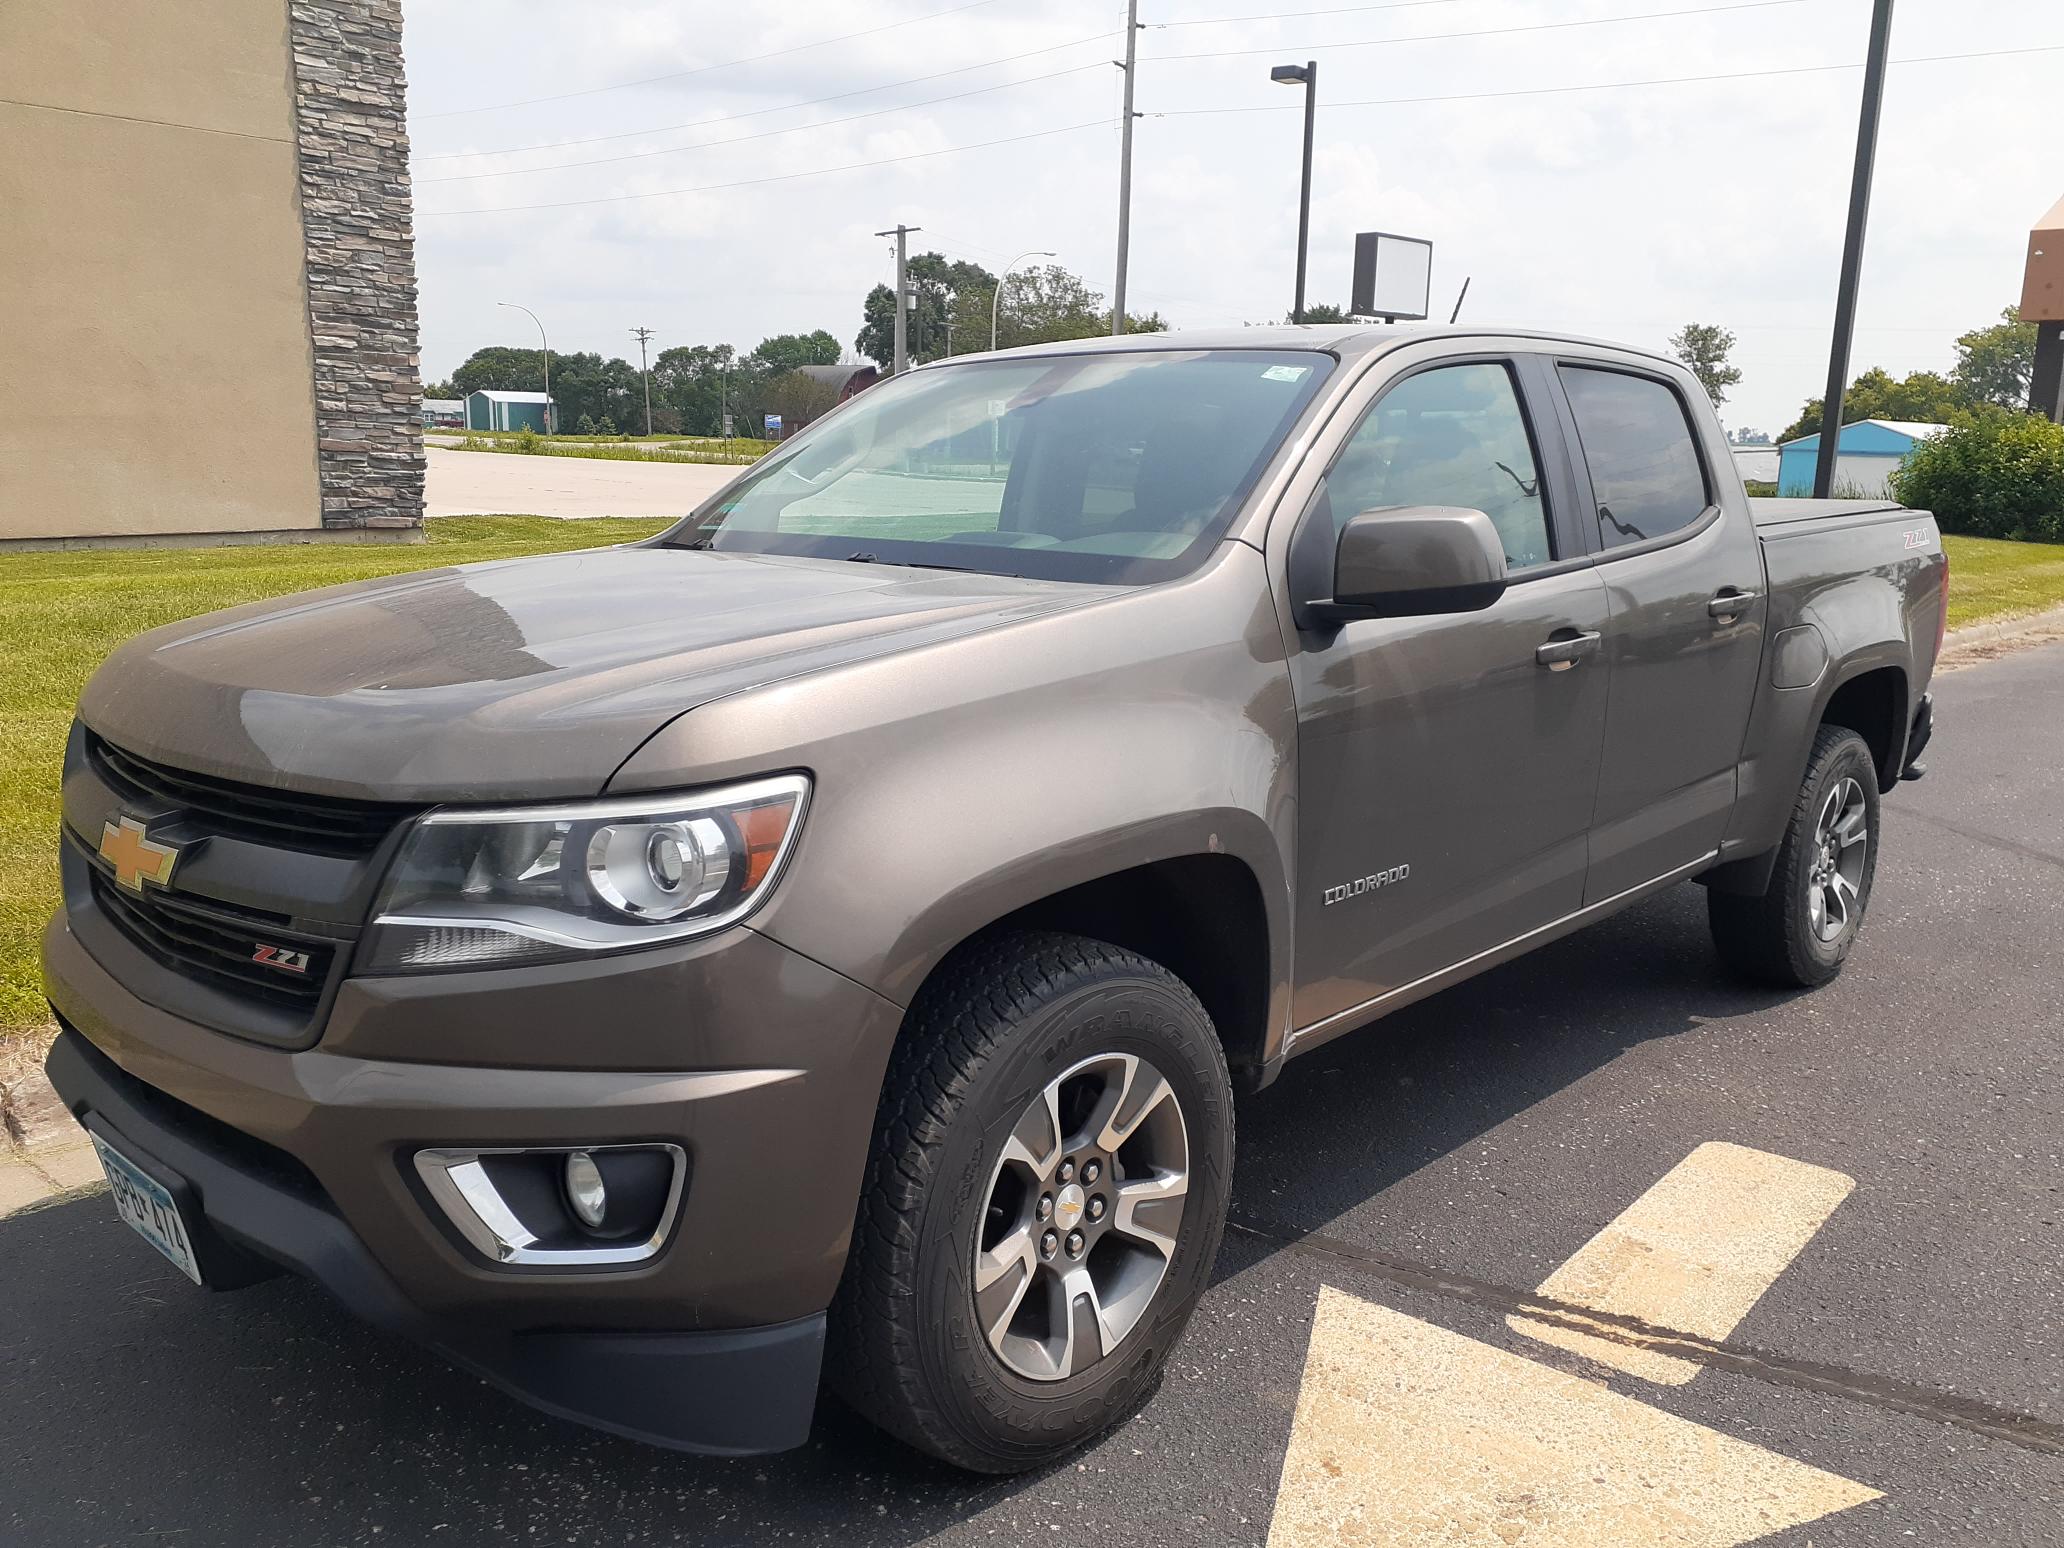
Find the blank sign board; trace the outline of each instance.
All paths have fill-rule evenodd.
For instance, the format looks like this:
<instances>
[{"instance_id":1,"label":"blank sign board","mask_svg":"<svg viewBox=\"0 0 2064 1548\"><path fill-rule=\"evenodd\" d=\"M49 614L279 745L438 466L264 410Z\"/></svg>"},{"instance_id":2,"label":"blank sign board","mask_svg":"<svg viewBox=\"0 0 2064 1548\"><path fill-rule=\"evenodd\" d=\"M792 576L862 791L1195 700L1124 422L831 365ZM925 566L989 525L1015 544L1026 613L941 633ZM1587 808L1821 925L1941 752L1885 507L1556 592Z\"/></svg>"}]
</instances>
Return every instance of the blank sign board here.
<instances>
[{"instance_id":1,"label":"blank sign board","mask_svg":"<svg viewBox=\"0 0 2064 1548\"><path fill-rule=\"evenodd\" d=\"M1356 236L1351 311L1354 315L1402 320L1424 320L1428 315L1432 241L1380 232L1363 232Z\"/></svg>"}]
</instances>

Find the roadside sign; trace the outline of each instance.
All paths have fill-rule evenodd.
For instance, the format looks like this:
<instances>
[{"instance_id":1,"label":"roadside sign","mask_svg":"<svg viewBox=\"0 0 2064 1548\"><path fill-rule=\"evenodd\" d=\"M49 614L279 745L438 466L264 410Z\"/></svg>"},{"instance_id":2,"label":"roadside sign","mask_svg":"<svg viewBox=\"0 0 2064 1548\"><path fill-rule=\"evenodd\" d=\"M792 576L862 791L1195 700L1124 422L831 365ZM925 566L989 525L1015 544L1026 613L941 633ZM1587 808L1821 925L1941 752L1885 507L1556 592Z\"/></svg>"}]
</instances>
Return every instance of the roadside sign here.
<instances>
[{"instance_id":1,"label":"roadside sign","mask_svg":"<svg viewBox=\"0 0 2064 1548\"><path fill-rule=\"evenodd\" d=\"M1431 241L1382 232L1364 232L1356 235L1350 312L1359 317L1380 317L1389 321L1426 319L1428 313L1432 245Z\"/></svg>"},{"instance_id":2,"label":"roadside sign","mask_svg":"<svg viewBox=\"0 0 2064 1548\"><path fill-rule=\"evenodd\" d=\"M723 437L728 438L734 436L734 416L727 412L722 415L722 424L721 433Z\"/></svg>"},{"instance_id":3,"label":"roadside sign","mask_svg":"<svg viewBox=\"0 0 2064 1548\"><path fill-rule=\"evenodd\" d=\"M765 430L769 438L778 438L782 430L783 424L783 417L778 414L767 414L763 416Z\"/></svg>"}]
</instances>

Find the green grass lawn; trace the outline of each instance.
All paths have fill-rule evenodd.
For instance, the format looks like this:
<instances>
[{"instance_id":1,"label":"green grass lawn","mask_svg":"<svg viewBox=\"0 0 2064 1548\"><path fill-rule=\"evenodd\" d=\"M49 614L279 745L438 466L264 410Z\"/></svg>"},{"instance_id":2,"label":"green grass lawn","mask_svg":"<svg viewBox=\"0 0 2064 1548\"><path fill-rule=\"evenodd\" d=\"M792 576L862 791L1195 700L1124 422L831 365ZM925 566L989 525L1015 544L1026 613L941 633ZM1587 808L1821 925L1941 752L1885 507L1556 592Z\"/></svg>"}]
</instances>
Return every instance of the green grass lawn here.
<instances>
[{"instance_id":1,"label":"green grass lawn","mask_svg":"<svg viewBox=\"0 0 2064 1548\"><path fill-rule=\"evenodd\" d=\"M47 1022L35 965L36 936L55 905L59 764L72 707L87 677L115 645L144 629L234 604L349 580L455 564L628 541L662 529L658 520L562 521L506 515L432 521L427 542L392 546L282 546L0 554L0 659L10 666L0 677L0 932L0 1039L43 1030ZM2064 547L1953 537L1944 540L1953 564L1951 627L2064 603ZM950 528L966 519L941 518Z\"/></svg>"},{"instance_id":2,"label":"green grass lawn","mask_svg":"<svg viewBox=\"0 0 2064 1548\"><path fill-rule=\"evenodd\" d=\"M2031 543L1946 535L1942 542L1952 564L1948 625L1952 630L1979 621L2039 611L2064 603L2064 545Z\"/></svg>"},{"instance_id":3,"label":"green grass lawn","mask_svg":"<svg viewBox=\"0 0 2064 1548\"><path fill-rule=\"evenodd\" d=\"M46 1020L35 960L37 936L55 905L60 758L74 703L86 679L113 647L138 632L178 619L252 600L352 580L469 562L611 544L649 535L670 524L660 520L567 521L512 516L439 519L421 544L264 546L0 554L0 657L9 667L0 677L0 968L0 1039L43 1030Z\"/></svg>"}]
</instances>

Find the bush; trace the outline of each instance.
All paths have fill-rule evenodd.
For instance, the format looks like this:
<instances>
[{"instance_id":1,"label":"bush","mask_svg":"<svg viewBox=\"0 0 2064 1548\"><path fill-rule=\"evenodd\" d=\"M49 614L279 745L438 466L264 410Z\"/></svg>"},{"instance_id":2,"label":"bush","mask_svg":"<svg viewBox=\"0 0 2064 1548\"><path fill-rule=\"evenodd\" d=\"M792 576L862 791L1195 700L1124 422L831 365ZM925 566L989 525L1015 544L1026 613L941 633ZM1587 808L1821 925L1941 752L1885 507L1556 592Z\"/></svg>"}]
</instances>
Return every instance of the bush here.
<instances>
[{"instance_id":1,"label":"bush","mask_svg":"<svg viewBox=\"0 0 2064 1548\"><path fill-rule=\"evenodd\" d=\"M546 450L543 440L534 429L525 425L514 438L513 445L516 451L525 454L539 454Z\"/></svg>"},{"instance_id":2,"label":"bush","mask_svg":"<svg viewBox=\"0 0 2064 1548\"><path fill-rule=\"evenodd\" d=\"M1983 537L2056 542L2064 541L2064 426L2033 415L2000 411L1962 417L1948 430L1921 443L1891 479L1892 493L1904 504L1932 511L1943 531Z\"/></svg>"}]
</instances>

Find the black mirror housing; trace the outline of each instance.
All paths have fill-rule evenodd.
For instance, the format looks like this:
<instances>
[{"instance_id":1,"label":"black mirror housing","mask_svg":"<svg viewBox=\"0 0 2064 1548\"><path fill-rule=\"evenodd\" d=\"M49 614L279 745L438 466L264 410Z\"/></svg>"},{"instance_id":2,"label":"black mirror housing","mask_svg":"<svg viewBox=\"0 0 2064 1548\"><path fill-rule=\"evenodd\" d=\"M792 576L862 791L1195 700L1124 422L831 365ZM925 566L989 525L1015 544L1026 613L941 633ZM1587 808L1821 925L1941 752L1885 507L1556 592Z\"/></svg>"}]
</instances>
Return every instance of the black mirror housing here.
<instances>
[{"instance_id":1,"label":"black mirror housing","mask_svg":"<svg viewBox=\"0 0 2064 1548\"><path fill-rule=\"evenodd\" d=\"M1492 522L1483 512L1453 507L1416 506L1375 509L1352 517L1341 530L1335 551L1333 597L1306 605L1314 621L1328 625L1369 618L1423 616L1478 611L1495 603L1508 585L1503 545Z\"/></svg>"}]
</instances>

